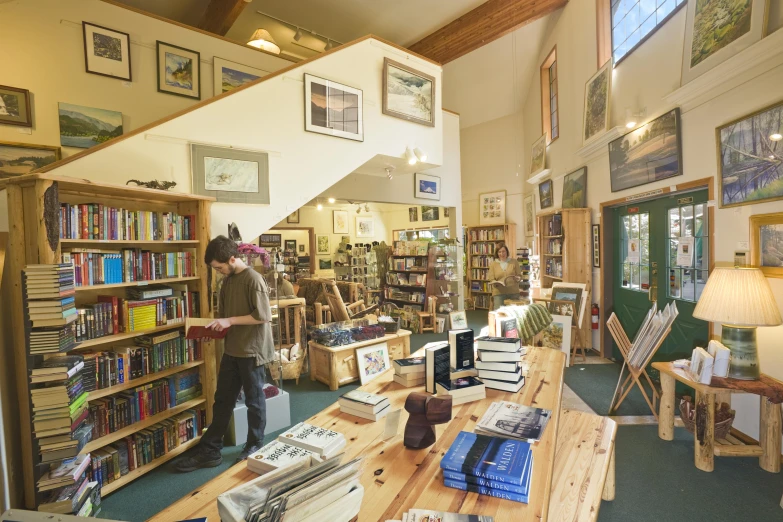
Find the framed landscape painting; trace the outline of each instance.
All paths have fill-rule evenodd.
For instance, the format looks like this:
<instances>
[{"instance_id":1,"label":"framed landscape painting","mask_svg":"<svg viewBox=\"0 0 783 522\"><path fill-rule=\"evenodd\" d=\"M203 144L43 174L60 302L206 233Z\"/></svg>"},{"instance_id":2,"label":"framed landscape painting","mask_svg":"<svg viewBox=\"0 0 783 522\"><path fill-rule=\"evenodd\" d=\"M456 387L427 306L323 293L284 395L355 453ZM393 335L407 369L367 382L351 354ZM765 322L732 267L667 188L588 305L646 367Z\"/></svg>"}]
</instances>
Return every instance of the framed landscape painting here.
<instances>
[{"instance_id":1,"label":"framed landscape painting","mask_svg":"<svg viewBox=\"0 0 783 522\"><path fill-rule=\"evenodd\" d=\"M48 146L6 142L0 142L0 178L7 178L27 174L37 169L61 159L61 148Z\"/></svg>"},{"instance_id":2,"label":"framed landscape painting","mask_svg":"<svg viewBox=\"0 0 783 522\"><path fill-rule=\"evenodd\" d=\"M0 85L0 124L7 125L14 125L24 127L32 127L30 94L28 90L7 86Z\"/></svg>"},{"instance_id":3,"label":"framed landscape painting","mask_svg":"<svg viewBox=\"0 0 783 522\"><path fill-rule=\"evenodd\" d=\"M541 209L549 208L549 207L553 206L553 184L552 180L548 180L539 184L539 191L540 205Z\"/></svg>"},{"instance_id":4,"label":"framed landscape painting","mask_svg":"<svg viewBox=\"0 0 783 522\"><path fill-rule=\"evenodd\" d=\"M676 108L609 143L609 152L611 191L616 192L668 178L683 175L680 123L680 109Z\"/></svg>"},{"instance_id":5,"label":"framed landscape painting","mask_svg":"<svg viewBox=\"0 0 783 522\"><path fill-rule=\"evenodd\" d=\"M683 55L681 84L684 85L760 40L764 36L767 22L767 0L691 0L687 6L685 45Z\"/></svg>"},{"instance_id":6,"label":"framed landscape painting","mask_svg":"<svg viewBox=\"0 0 783 522\"><path fill-rule=\"evenodd\" d=\"M422 206L421 209L422 221L436 221L440 219L439 207L433 206Z\"/></svg>"},{"instance_id":7,"label":"framed landscape painting","mask_svg":"<svg viewBox=\"0 0 783 522\"><path fill-rule=\"evenodd\" d=\"M750 216L751 256L751 265L760 268L766 277L783 278L783 212Z\"/></svg>"},{"instance_id":8,"label":"framed landscape painting","mask_svg":"<svg viewBox=\"0 0 783 522\"><path fill-rule=\"evenodd\" d=\"M270 72L237 63L218 57L214 57L213 64L214 96L226 92L227 92L261 77Z\"/></svg>"},{"instance_id":9,"label":"framed landscape painting","mask_svg":"<svg viewBox=\"0 0 783 522\"><path fill-rule=\"evenodd\" d=\"M545 169L546 155L546 133L534 142L531 151L531 159L530 176L532 177Z\"/></svg>"},{"instance_id":10,"label":"framed landscape painting","mask_svg":"<svg viewBox=\"0 0 783 522\"><path fill-rule=\"evenodd\" d=\"M82 22L83 26L85 61L86 72L128 81L132 81L130 46L130 39L129 34L86 22Z\"/></svg>"},{"instance_id":11,"label":"framed landscape painting","mask_svg":"<svg viewBox=\"0 0 783 522\"><path fill-rule=\"evenodd\" d=\"M343 210L334 210L333 213L333 234L349 234L348 216L348 212Z\"/></svg>"},{"instance_id":12,"label":"framed landscape painting","mask_svg":"<svg viewBox=\"0 0 783 522\"><path fill-rule=\"evenodd\" d=\"M587 182L586 178L587 170L587 166L580 168L573 172L568 174L564 177L562 203L562 208L586 208L586 198Z\"/></svg>"},{"instance_id":13,"label":"framed landscape painting","mask_svg":"<svg viewBox=\"0 0 783 522\"><path fill-rule=\"evenodd\" d=\"M718 158L718 176L720 188L720 207L729 207L783 199L783 101L720 127L716 131Z\"/></svg>"},{"instance_id":14,"label":"framed landscape painting","mask_svg":"<svg viewBox=\"0 0 783 522\"><path fill-rule=\"evenodd\" d=\"M408 211L409 213L409 222L417 222L418 220L418 207L409 207Z\"/></svg>"},{"instance_id":15,"label":"framed landscape painting","mask_svg":"<svg viewBox=\"0 0 783 522\"><path fill-rule=\"evenodd\" d=\"M268 154L260 152L192 144L191 149L192 189L194 193L214 197L220 202L264 204L270 204Z\"/></svg>"},{"instance_id":16,"label":"framed landscape painting","mask_svg":"<svg viewBox=\"0 0 783 522\"><path fill-rule=\"evenodd\" d=\"M531 194L525 198L524 203L525 236L533 236L534 234L535 211L534 200L534 196Z\"/></svg>"},{"instance_id":17,"label":"framed landscape painting","mask_svg":"<svg viewBox=\"0 0 783 522\"><path fill-rule=\"evenodd\" d=\"M300 223L300 211L301 210L297 209L287 217L287 223L292 224L296 224Z\"/></svg>"},{"instance_id":18,"label":"framed landscape painting","mask_svg":"<svg viewBox=\"0 0 783 522\"><path fill-rule=\"evenodd\" d=\"M158 92L166 93L201 100L201 83L200 52L187 49L163 42L157 40L157 66Z\"/></svg>"},{"instance_id":19,"label":"framed landscape painting","mask_svg":"<svg viewBox=\"0 0 783 522\"><path fill-rule=\"evenodd\" d=\"M414 197L421 199L425 199L440 200L440 189L441 177L430 175L416 172L414 175Z\"/></svg>"},{"instance_id":20,"label":"framed landscape painting","mask_svg":"<svg viewBox=\"0 0 783 522\"><path fill-rule=\"evenodd\" d=\"M359 89L311 75L306 73L304 77L305 87L305 131L324 134L357 141L363 141L363 92Z\"/></svg>"},{"instance_id":21,"label":"framed landscape painting","mask_svg":"<svg viewBox=\"0 0 783 522\"><path fill-rule=\"evenodd\" d=\"M384 57L382 113L386 115L429 126L435 126L435 104L436 86L434 77L392 60Z\"/></svg>"},{"instance_id":22,"label":"framed landscape painting","mask_svg":"<svg viewBox=\"0 0 783 522\"><path fill-rule=\"evenodd\" d=\"M81 148L89 148L123 134L123 126L122 113L115 111L70 104L61 102L58 106L59 114L60 139L62 146Z\"/></svg>"},{"instance_id":23,"label":"framed landscape painting","mask_svg":"<svg viewBox=\"0 0 783 522\"><path fill-rule=\"evenodd\" d=\"M589 79L585 86L584 112L583 131L583 144L587 144L597 136L608 130L609 122L609 105L612 71L612 63L611 58L607 63L603 65L595 75Z\"/></svg>"},{"instance_id":24,"label":"framed landscape painting","mask_svg":"<svg viewBox=\"0 0 783 522\"><path fill-rule=\"evenodd\" d=\"M491 225L504 224L506 220L506 190L489 193L483 193L479 194L479 226Z\"/></svg>"},{"instance_id":25,"label":"framed landscape painting","mask_svg":"<svg viewBox=\"0 0 783 522\"><path fill-rule=\"evenodd\" d=\"M284 240L284 247L286 251L296 252L297 247L297 243L296 240Z\"/></svg>"},{"instance_id":26,"label":"framed landscape painting","mask_svg":"<svg viewBox=\"0 0 783 522\"><path fill-rule=\"evenodd\" d=\"M330 235L316 235L317 254L321 255L326 254L330 254Z\"/></svg>"}]
</instances>

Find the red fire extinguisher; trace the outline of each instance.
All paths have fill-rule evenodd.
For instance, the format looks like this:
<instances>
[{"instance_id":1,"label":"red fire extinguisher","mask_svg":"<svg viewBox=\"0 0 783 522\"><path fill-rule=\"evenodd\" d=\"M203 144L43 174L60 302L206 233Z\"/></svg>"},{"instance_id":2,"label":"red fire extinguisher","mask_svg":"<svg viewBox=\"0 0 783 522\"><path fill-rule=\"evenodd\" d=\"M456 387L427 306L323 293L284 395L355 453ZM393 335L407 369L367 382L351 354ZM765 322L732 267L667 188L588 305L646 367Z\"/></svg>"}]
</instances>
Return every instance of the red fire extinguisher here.
<instances>
[{"instance_id":1,"label":"red fire extinguisher","mask_svg":"<svg viewBox=\"0 0 783 522\"><path fill-rule=\"evenodd\" d=\"M599 308L597 304L593 302L591 312L592 323L592 327L593 331L598 329L599 315Z\"/></svg>"}]
</instances>

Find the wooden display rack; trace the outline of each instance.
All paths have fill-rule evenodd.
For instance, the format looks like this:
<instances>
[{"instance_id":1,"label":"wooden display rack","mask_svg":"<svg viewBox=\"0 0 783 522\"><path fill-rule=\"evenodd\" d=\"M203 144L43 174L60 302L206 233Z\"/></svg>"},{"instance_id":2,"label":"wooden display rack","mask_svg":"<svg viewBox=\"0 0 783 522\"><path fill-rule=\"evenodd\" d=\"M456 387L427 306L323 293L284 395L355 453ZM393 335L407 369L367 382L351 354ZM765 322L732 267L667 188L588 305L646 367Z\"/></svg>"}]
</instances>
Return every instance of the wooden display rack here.
<instances>
[{"instance_id":1,"label":"wooden display rack","mask_svg":"<svg viewBox=\"0 0 783 522\"><path fill-rule=\"evenodd\" d=\"M32 412L29 372L43 357L28 355L26 335L26 315L23 303L22 271L27 264L52 264L61 262L61 247L65 245L98 248L132 246L166 252L187 249L195 251L195 258L200 264L210 237L210 205L214 198L135 187L128 187L48 174L31 174L0 181L0 190L7 190L10 233L7 261L11 276L10 301L3 302L4 309L10 310L19 412L19 421L26 507L34 510L40 500L36 490L39 456L38 441L33 437ZM120 240L60 239L60 202L74 204L98 202L118 208L195 215L195 240L163 241L159 240L137 241ZM87 400L93 400L136 387L150 381L195 367L199 369L203 392L201 396L88 443L81 453L86 453L139 431L190 408L207 407L207 423L211 422L212 405L216 384L216 361L213 341L202 344L203 359L90 393ZM197 443L197 438L180 445L171 451L102 488L102 495L106 495L166 462ZM158 280L154 283L185 283L200 296L199 308L203 316L211 315L210 299L206 267L200 266L196 276ZM80 343L75 350L107 347L115 343L158 332L180 328L184 324L172 324L142 331L135 331L101 337ZM128 287L145 286L147 281L113 284L76 287L77 305L95 301L96 292L120 296ZM6 360L12 356L5 353Z\"/></svg>"},{"instance_id":2,"label":"wooden display rack","mask_svg":"<svg viewBox=\"0 0 783 522\"><path fill-rule=\"evenodd\" d=\"M491 297L492 295L491 288L475 292L472 288L472 282L484 283L490 281L483 275L495 257L495 244L502 242L508 247L510 260L515 259L516 251L515 243L516 237L516 224L509 223L500 225L468 227L466 232L467 242L467 287L470 296L474 301L476 309L492 309ZM482 239L484 233L491 237L497 235L497 239ZM481 252L486 249L486 253Z\"/></svg>"}]
</instances>

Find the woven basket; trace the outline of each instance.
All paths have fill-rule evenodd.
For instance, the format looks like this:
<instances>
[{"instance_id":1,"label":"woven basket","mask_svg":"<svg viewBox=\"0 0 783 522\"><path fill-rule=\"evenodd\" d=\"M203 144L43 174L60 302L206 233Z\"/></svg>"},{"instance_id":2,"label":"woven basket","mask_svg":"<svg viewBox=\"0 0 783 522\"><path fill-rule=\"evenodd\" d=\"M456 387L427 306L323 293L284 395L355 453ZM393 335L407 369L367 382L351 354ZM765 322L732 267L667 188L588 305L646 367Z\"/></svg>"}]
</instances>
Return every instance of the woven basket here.
<instances>
[{"instance_id":1,"label":"woven basket","mask_svg":"<svg viewBox=\"0 0 783 522\"><path fill-rule=\"evenodd\" d=\"M282 364L282 380L290 380L295 379L297 384L303 369L305 361L307 357L308 350L304 350L304 356L297 360L292 362ZM273 381L278 381L280 376L279 365L277 361L275 361L266 364L267 368L269 371Z\"/></svg>"},{"instance_id":2,"label":"woven basket","mask_svg":"<svg viewBox=\"0 0 783 522\"><path fill-rule=\"evenodd\" d=\"M724 439L730 432L735 416L735 412L729 409L728 403L722 403L715 413L716 422L714 428L714 440ZM694 434L696 429L695 417L696 409L690 396L684 396L679 405L680 415L686 429L689 433ZM724 416L729 415L728 417L718 421L719 414L722 410Z\"/></svg>"},{"instance_id":3,"label":"woven basket","mask_svg":"<svg viewBox=\"0 0 783 522\"><path fill-rule=\"evenodd\" d=\"M386 333L397 333L400 328L399 318L395 319L397 320L391 322L383 321L379 321L378 324L382 326Z\"/></svg>"}]
</instances>

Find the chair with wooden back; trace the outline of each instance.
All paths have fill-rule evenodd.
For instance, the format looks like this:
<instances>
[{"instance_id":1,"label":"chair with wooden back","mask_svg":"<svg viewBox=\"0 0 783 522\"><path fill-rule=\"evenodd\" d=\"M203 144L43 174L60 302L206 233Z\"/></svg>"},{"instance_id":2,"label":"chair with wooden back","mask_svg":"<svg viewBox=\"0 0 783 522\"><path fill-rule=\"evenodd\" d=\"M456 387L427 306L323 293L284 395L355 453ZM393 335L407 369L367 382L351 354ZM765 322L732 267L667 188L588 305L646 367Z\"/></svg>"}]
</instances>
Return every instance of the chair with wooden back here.
<instances>
[{"instance_id":1,"label":"chair with wooden back","mask_svg":"<svg viewBox=\"0 0 783 522\"><path fill-rule=\"evenodd\" d=\"M436 305L436 297L429 297L427 300L426 311L416 311L419 321L419 333L431 332L435 333Z\"/></svg>"},{"instance_id":2,"label":"chair with wooden back","mask_svg":"<svg viewBox=\"0 0 783 522\"><path fill-rule=\"evenodd\" d=\"M358 300L350 305L346 305L334 280L322 279L318 279L322 286L323 294L327 300L332 321L346 321L363 316L374 311L377 307L377 304L368 308L363 299Z\"/></svg>"}]
</instances>

